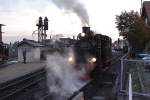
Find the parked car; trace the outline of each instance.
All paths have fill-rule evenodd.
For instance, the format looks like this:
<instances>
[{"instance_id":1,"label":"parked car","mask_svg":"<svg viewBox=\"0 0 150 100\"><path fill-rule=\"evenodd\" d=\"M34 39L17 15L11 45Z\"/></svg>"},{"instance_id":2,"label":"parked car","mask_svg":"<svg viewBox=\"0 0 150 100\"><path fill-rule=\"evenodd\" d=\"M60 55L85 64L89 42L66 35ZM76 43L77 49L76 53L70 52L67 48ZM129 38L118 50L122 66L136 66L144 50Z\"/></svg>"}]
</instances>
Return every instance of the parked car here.
<instances>
[{"instance_id":1,"label":"parked car","mask_svg":"<svg viewBox=\"0 0 150 100\"><path fill-rule=\"evenodd\" d=\"M143 57L142 60L150 60L150 56L145 56L147 57Z\"/></svg>"},{"instance_id":2,"label":"parked car","mask_svg":"<svg viewBox=\"0 0 150 100\"><path fill-rule=\"evenodd\" d=\"M146 59L148 59L143 57L150 57L150 54L144 53L140 54L135 55L137 56L137 57Z\"/></svg>"},{"instance_id":3,"label":"parked car","mask_svg":"<svg viewBox=\"0 0 150 100\"><path fill-rule=\"evenodd\" d=\"M142 59L144 62L144 66L146 69L150 69L150 56L146 56L148 57L143 57Z\"/></svg>"}]
</instances>

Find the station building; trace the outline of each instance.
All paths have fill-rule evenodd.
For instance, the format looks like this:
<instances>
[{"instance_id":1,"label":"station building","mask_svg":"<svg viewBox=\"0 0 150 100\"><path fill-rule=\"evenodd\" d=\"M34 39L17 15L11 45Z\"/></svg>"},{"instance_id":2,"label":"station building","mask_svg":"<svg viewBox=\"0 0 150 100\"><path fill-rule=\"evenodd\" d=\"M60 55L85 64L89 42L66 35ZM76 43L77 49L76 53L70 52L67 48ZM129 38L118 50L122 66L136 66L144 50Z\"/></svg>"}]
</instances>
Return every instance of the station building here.
<instances>
[{"instance_id":1,"label":"station building","mask_svg":"<svg viewBox=\"0 0 150 100\"><path fill-rule=\"evenodd\" d=\"M18 60L19 62L23 62L24 58L23 57L23 52L25 52L26 62L31 62L40 61L41 57L41 50L43 46L43 45L33 40L22 39L24 40L22 41L18 44Z\"/></svg>"}]
</instances>

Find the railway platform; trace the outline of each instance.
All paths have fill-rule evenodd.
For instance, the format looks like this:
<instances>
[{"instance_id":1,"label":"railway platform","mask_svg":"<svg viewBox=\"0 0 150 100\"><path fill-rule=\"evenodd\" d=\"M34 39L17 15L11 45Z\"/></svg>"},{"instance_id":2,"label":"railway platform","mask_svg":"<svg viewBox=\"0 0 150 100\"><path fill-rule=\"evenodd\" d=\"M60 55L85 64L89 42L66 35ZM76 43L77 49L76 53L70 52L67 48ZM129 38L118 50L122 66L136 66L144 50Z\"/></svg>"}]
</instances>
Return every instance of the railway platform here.
<instances>
[{"instance_id":1,"label":"railway platform","mask_svg":"<svg viewBox=\"0 0 150 100\"><path fill-rule=\"evenodd\" d=\"M45 67L46 66L44 62L31 62L33 63L29 63L23 64L25 63L19 63L11 64L7 66L0 69L0 84L7 82L12 80L26 75L30 73L36 72L36 71Z\"/></svg>"},{"instance_id":2,"label":"railway platform","mask_svg":"<svg viewBox=\"0 0 150 100\"><path fill-rule=\"evenodd\" d=\"M25 63L27 64L21 63L17 63L11 64L7 66L0 69L0 100L19 100L23 99L28 100L37 100L37 99L42 97L47 94L48 90L45 89L47 89L46 84L46 77L45 62L34 62L30 63Z\"/></svg>"}]
</instances>

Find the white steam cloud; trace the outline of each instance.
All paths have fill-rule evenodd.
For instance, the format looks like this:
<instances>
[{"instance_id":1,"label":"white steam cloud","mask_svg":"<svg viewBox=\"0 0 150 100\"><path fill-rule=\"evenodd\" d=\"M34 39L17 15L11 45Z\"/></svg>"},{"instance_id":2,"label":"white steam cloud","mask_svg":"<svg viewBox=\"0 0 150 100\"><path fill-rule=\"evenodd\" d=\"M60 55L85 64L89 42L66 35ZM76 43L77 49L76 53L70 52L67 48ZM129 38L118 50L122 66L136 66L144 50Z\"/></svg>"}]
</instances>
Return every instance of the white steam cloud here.
<instances>
[{"instance_id":1,"label":"white steam cloud","mask_svg":"<svg viewBox=\"0 0 150 100\"><path fill-rule=\"evenodd\" d=\"M75 13L80 19L83 25L89 25L89 18L88 13L86 9L83 4L82 4L77 0L52 0L57 7L65 10L71 12Z\"/></svg>"},{"instance_id":2,"label":"white steam cloud","mask_svg":"<svg viewBox=\"0 0 150 100\"><path fill-rule=\"evenodd\" d=\"M47 67L48 77L47 75L48 81L48 85L50 92L52 100L65 100L69 97L76 91L80 89L86 82L81 81L80 77L85 73L85 70L84 69L80 70L77 71L72 64L69 64L67 60L67 57L62 56L58 53L53 53L55 54L49 55L47 57Z\"/></svg>"}]
</instances>

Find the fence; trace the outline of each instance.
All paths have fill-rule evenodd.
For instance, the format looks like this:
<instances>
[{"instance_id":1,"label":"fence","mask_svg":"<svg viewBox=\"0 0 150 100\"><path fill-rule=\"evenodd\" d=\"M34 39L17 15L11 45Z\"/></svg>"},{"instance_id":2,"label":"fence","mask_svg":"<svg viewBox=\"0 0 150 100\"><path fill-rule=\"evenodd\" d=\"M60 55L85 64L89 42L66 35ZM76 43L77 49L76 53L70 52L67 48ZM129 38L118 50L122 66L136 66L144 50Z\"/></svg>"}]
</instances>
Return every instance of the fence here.
<instances>
[{"instance_id":1,"label":"fence","mask_svg":"<svg viewBox=\"0 0 150 100\"><path fill-rule=\"evenodd\" d=\"M137 99L139 100L148 99L148 100L150 99L150 95L146 93L145 92L144 80L145 82L144 73L145 73L144 69L145 71L144 66L144 61L142 60L127 59L128 54L127 56L127 54L121 58L121 73L120 77L121 75L120 80L120 92L126 94L127 97L128 93L128 83L129 77L128 79L129 73L131 73L132 79L132 86L133 96L137 98L143 98L141 99Z\"/></svg>"}]
</instances>

